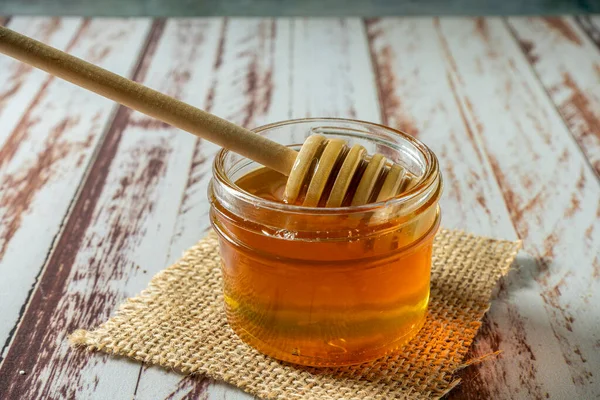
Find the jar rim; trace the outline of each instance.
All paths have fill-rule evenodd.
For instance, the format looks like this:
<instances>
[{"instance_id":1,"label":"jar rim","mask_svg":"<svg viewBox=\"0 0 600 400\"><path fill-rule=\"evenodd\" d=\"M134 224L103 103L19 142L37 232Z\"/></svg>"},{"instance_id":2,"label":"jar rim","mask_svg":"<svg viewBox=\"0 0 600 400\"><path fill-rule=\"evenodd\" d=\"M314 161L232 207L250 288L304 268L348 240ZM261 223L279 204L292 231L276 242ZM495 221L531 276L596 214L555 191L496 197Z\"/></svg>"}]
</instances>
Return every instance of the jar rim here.
<instances>
[{"instance_id":1,"label":"jar rim","mask_svg":"<svg viewBox=\"0 0 600 400\"><path fill-rule=\"evenodd\" d=\"M375 211L385 207L396 206L408 203L418 198L421 194L438 185L437 191L441 194L441 180L438 161L436 156L431 149L418 139L400 130L376 123L355 119L327 117L313 117L284 120L264 125L251 129L256 134L273 128L302 123L313 122L336 123L354 123L366 126L381 128L391 133L400 135L418 150L423 156L426 161L426 168L421 178L411 189L397 196L386 200L358 206L327 207L310 207L283 203L265 199L244 191L233 181L229 178L224 170L224 164L226 156L233 151L223 148L215 156L213 163L213 175L227 192L240 200L254 203L262 208L289 213L326 215L333 215L353 213L361 213Z\"/></svg>"}]
</instances>

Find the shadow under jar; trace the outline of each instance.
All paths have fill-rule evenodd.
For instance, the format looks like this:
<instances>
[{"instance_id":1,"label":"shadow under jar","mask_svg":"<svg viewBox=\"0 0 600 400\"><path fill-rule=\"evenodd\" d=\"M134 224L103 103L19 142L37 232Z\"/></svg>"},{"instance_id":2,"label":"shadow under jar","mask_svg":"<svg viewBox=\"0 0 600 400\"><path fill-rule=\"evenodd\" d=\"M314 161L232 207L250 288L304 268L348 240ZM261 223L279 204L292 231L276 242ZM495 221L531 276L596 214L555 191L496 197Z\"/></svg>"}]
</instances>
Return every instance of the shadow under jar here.
<instances>
[{"instance_id":1,"label":"shadow under jar","mask_svg":"<svg viewBox=\"0 0 600 400\"><path fill-rule=\"evenodd\" d=\"M312 134L318 133L330 138L343 138L350 146L357 143L365 147L369 154L382 153L390 161L400 164L417 177L418 182L405 193L387 201L354 207L312 208L285 204L269 194L260 194L249 178L261 165L224 149L216 157L209 191L212 224L219 237L226 312L231 327L242 340L265 354L280 360L311 366L342 366L371 361L398 349L416 335L424 323L429 299L432 244L440 222L439 198L443 188L436 157L427 147L407 134L377 124L341 119L305 119L277 123L255 129L258 133L296 149ZM272 176L266 180L276 186L285 185L285 177L271 171ZM272 192L281 191L282 187L273 187Z\"/></svg>"}]
</instances>

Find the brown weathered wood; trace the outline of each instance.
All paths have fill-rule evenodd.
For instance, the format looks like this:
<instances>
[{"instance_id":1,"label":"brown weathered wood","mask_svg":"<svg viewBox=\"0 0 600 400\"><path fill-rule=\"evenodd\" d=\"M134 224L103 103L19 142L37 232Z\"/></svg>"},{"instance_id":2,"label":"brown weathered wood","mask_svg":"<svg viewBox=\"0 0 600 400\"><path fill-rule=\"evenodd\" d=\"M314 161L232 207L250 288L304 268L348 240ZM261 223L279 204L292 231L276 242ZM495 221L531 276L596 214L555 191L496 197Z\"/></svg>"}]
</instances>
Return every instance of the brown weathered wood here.
<instances>
[{"instance_id":1,"label":"brown weathered wood","mask_svg":"<svg viewBox=\"0 0 600 400\"><path fill-rule=\"evenodd\" d=\"M600 246L600 187L593 173L530 67L518 44L500 19L475 20L457 19L443 19L436 22L436 29L441 46L445 53L445 63L459 103L466 111L467 117L476 134L475 140L488 156L517 232L524 243L525 254L520 264L530 279L526 287L508 287L499 295L520 300L514 309L521 316L510 323L517 329L502 328L496 331L496 336L480 336L480 340L514 341L526 351L508 352L504 361L471 367L463 386L453 397L461 397L484 389L495 398L511 398L522 396L544 398L548 393L559 397L591 398L599 394L594 381L596 370L591 366L600 364L600 355L597 351L597 340L591 332L597 331L597 321L586 312L587 305L600 300L594 286ZM513 357L523 357L530 353L528 364L522 364ZM572 41L577 41L569 32L560 32ZM493 325L502 322L491 314ZM511 312L504 317L511 321ZM520 331L527 335L519 339Z\"/></svg>"},{"instance_id":2,"label":"brown weathered wood","mask_svg":"<svg viewBox=\"0 0 600 400\"><path fill-rule=\"evenodd\" d=\"M0 151L4 152L1 175L3 189L2 195L9 206L22 210L25 204L36 212L44 211L47 215L43 217L25 208L18 234L23 236L18 243L16 233L12 239L23 254L28 251L45 254L48 250L53 236L58 233L62 219L68 208L96 145L100 140L106 123L110 121L114 104L57 79L49 78ZM65 232L75 231L75 236L62 235L35 288L0 367L0 392L7 398L31 398L72 397L80 388L76 383L80 367L87 357L77 354L69 359L65 334L76 327L69 320L86 310L89 316L99 316L99 307L111 299L91 290L101 277L119 275L119 266L107 269L91 279L87 279L86 268L94 266L93 255L83 252L79 255L85 258L81 271L73 271L72 267L80 245L88 249L91 243L77 233L92 222L92 196L88 196L104 171L101 158L90 171L87 184L83 190L84 200L76 204L65 228ZM150 25L148 20L97 20L84 23L68 48L72 53L126 75L130 73L138 58ZM46 230L49 237L48 243L38 243L35 238L37 232ZM102 147L110 149L114 144L114 135L109 133ZM118 247L118 233L101 236ZM122 125L122 112L116 116L112 131L118 130ZM42 257L40 264L24 265L24 269L38 268L44 263ZM31 165L23 157L24 152L35 158ZM5 198L12 195L26 197L20 198ZM5 256L11 255L9 246ZM47 376L57 376L54 381ZM25 239L31 244L23 245Z\"/></svg>"},{"instance_id":3,"label":"brown weathered wood","mask_svg":"<svg viewBox=\"0 0 600 400\"><path fill-rule=\"evenodd\" d=\"M40 71L31 69L6 57L0 57L0 68L6 72L0 75L0 92L5 100L0 106L0 220L0 293L11 293L2 303L0 315L0 342L4 351L8 345L11 335L50 250L89 161L114 108L112 104L62 81L56 80ZM14 18L9 26L28 33L120 72L127 74L134 62L140 39L144 34L144 22L120 22L113 24L114 32L102 32L103 24L86 22L80 19ZM130 53L124 57L120 52ZM121 34L120 38L110 35Z\"/></svg>"},{"instance_id":4,"label":"brown weathered wood","mask_svg":"<svg viewBox=\"0 0 600 400\"><path fill-rule=\"evenodd\" d=\"M49 75L3 55L0 58L0 67L4 72L0 77L0 118L4 128L0 133L0 144L7 140L28 107L43 86L49 82ZM78 18L30 18L16 17L8 24L10 28L61 49L66 49L72 41L73 37L82 24L82 20Z\"/></svg>"},{"instance_id":5,"label":"brown weathered wood","mask_svg":"<svg viewBox=\"0 0 600 400\"><path fill-rule=\"evenodd\" d=\"M600 52L572 18L562 17L552 18L511 18L508 22L543 85L581 148L600 177Z\"/></svg>"}]
</instances>

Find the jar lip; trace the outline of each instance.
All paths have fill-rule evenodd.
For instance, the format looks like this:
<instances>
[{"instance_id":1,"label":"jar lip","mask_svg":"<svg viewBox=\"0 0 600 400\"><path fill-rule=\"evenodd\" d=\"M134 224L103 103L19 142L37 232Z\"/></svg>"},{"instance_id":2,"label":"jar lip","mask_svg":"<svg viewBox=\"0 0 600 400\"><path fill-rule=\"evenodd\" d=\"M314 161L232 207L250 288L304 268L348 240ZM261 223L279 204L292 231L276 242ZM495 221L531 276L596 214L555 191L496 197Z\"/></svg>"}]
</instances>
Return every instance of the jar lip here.
<instances>
[{"instance_id":1,"label":"jar lip","mask_svg":"<svg viewBox=\"0 0 600 400\"><path fill-rule=\"evenodd\" d=\"M290 213L308 214L331 215L375 211L384 207L395 206L410 202L435 184L440 182L438 160L432 150L419 140L404 132L381 124L355 119L324 117L314 117L310 118L304 118L284 120L260 126L251 130L256 134L272 128L308 122L343 123L353 123L382 128L393 133L398 134L411 143L424 157L427 163L427 167L422 177L414 187L398 196L386 200L357 206L333 207L329 208L321 207L309 207L282 203L269 200L251 194L243 190L227 177L223 168L224 159L231 151L224 148L218 151L213 163L213 176L224 186L225 190L240 200L254 203L263 208Z\"/></svg>"}]
</instances>

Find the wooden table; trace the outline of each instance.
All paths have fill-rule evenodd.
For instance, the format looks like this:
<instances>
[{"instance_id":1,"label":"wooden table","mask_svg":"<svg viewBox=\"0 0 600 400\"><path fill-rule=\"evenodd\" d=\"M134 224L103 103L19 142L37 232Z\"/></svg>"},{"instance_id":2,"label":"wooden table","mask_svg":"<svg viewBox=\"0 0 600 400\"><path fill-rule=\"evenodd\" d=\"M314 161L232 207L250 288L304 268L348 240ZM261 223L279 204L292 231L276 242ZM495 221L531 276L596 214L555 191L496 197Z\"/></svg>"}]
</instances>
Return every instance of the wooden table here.
<instances>
[{"instance_id":1,"label":"wooden table","mask_svg":"<svg viewBox=\"0 0 600 400\"><path fill-rule=\"evenodd\" d=\"M462 370L463 383L450 398L513 398L591 399L600 395L600 16L572 18L391 18L373 20L347 19L103 19L15 17L1 21L17 30L248 127L279 120L311 116L337 116L375 121L403 129L427 143L439 157L446 183L442 205L444 226L507 239L523 239L524 247L513 270L502 282L471 353L474 357L502 349L503 356ZM198 397L238 399L248 397L232 387L100 355L71 350L64 338L77 327L90 328L106 320L123 300L140 292L153 275L174 261L208 229L206 189L216 147L5 57L0 56L0 399L6 399L173 399Z\"/></svg>"}]
</instances>

